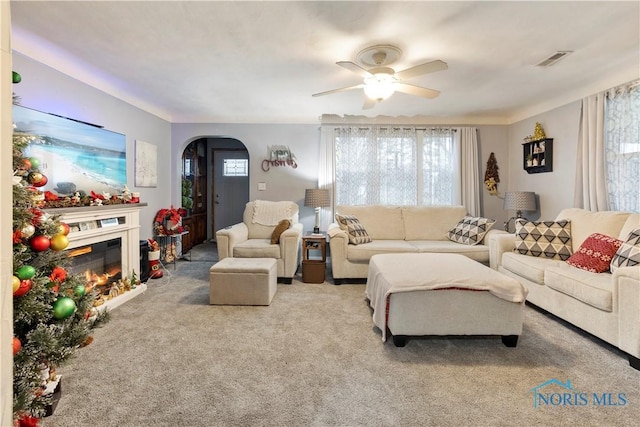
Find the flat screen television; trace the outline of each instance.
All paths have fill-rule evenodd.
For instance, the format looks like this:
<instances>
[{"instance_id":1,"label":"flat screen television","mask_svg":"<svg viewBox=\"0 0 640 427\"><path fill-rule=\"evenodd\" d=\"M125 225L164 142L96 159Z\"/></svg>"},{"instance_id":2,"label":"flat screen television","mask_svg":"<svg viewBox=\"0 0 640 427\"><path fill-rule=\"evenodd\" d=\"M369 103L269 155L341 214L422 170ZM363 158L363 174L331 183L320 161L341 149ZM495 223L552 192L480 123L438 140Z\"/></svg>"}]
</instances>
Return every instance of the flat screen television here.
<instances>
[{"instance_id":1,"label":"flat screen television","mask_svg":"<svg viewBox=\"0 0 640 427\"><path fill-rule=\"evenodd\" d=\"M48 183L38 189L43 191L48 190L60 196L72 196L77 192L88 194L92 191L99 193L121 194L127 182L126 167L126 136L97 126L20 106L13 105L13 121L16 131L32 134L34 138L25 149L23 153L25 157L36 157L40 162L39 170L47 177Z\"/></svg>"}]
</instances>

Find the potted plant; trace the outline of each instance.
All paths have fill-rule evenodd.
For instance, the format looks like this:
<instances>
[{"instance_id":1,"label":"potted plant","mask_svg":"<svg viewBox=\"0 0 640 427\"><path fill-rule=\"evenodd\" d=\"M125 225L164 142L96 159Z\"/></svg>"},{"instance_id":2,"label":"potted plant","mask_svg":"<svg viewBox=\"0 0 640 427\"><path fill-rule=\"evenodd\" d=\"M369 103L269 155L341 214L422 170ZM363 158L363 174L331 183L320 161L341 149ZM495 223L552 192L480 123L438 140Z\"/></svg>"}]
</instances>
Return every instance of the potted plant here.
<instances>
[{"instance_id":1,"label":"potted plant","mask_svg":"<svg viewBox=\"0 0 640 427\"><path fill-rule=\"evenodd\" d=\"M526 158L527 166L527 167L531 167L533 164L533 158L532 154L528 154Z\"/></svg>"}]
</instances>

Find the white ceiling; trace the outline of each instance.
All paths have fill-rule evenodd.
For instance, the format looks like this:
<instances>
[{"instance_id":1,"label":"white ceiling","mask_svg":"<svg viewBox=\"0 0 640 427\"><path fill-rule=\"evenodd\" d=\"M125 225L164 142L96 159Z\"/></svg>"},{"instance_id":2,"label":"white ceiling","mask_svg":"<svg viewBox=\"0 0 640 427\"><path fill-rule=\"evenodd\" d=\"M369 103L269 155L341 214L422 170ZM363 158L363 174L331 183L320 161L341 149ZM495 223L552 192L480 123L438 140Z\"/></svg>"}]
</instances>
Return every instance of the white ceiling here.
<instances>
[{"instance_id":1,"label":"white ceiling","mask_svg":"<svg viewBox=\"0 0 640 427\"><path fill-rule=\"evenodd\" d=\"M422 116L438 117L440 122L455 121L462 123L509 123L561 105L640 76L640 5L639 1L534 2L410 2L396 1L382 2L264 1L252 2L174 1L40 2L12 1L12 46L16 50L172 122L283 123L317 123L321 114L355 115ZM381 43L395 44L403 50L403 56L391 67L400 70L438 58L448 63L448 70L413 78L406 82L442 91L438 98L431 100L397 93L371 110L362 111L363 97L362 89L314 98L310 94L361 83L358 76L334 64L341 60L355 61L357 52L368 46ZM534 66L559 49L575 52L548 69Z\"/></svg>"}]
</instances>

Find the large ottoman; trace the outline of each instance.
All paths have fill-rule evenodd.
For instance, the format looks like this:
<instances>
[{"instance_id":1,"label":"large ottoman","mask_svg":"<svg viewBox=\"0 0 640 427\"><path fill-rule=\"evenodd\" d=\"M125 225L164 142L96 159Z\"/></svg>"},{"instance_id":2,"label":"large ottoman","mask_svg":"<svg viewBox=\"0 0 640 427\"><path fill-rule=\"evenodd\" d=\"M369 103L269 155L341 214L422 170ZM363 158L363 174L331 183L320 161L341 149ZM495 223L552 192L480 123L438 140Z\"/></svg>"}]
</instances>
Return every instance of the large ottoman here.
<instances>
[{"instance_id":1,"label":"large ottoman","mask_svg":"<svg viewBox=\"0 0 640 427\"><path fill-rule=\"evenodd\" d=\"M439 335L500 335L504 344L509 347L515 347L522 331L523 309L527 291L519 282L466 257L458 254L423 253L419 254L381 254L372 256L369 265L365 294L373 311L373 322L382 332L382 340L386 341L387 328L392 335L394 344L400 347L405 346L408 336Z\"/></svg>"},{"instance_id":2,"label":"large ottoman","mask_svg":"<svg viewBox=\"0 0 640 427\"><path fill-rule=\"evenodd\" d=\"M210 269L210 304L221 305L269 305L277 291L277 261L272 258L238 258L228 257L213 265Z\"/></svg>"}]
</instances>

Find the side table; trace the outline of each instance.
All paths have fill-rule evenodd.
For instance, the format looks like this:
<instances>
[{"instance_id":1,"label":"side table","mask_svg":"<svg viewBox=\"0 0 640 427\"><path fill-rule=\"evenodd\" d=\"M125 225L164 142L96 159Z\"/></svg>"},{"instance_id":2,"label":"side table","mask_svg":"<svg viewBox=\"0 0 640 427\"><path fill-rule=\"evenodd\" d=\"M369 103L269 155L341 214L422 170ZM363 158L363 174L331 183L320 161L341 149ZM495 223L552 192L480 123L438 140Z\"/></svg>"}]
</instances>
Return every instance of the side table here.
<instances>
[{"instance_id":1,"label":"side table","mask_svg":"<svg viewBox=\"0 0 640 427\"><path fill-rule=\"evenodd\" d=\"M158 235L154 238L159 242L160 250L160 259L167 263L172 263L174 271L176 268L176 263L178 259L186 259L184 254L182 252L181 237L189 233L189 231L183 231L185 232L169 235ZM191 253L189 249L189 261L191 261ZM161 260L161 264L164 266Z\"/></svg>"},{"instance_id":2,"label":"side table","mask_svg":"<svg viewBox=\"0 0 640 427\"><path fill-rule=\"evenodd\" d=\"M326 235L322 234L310 234L302 237L302 279L304 283L322 283L325 281L326 259Z\"/></svg>"}]
</instances>

